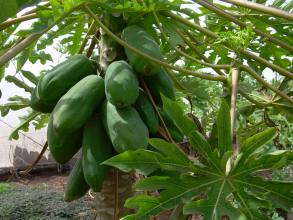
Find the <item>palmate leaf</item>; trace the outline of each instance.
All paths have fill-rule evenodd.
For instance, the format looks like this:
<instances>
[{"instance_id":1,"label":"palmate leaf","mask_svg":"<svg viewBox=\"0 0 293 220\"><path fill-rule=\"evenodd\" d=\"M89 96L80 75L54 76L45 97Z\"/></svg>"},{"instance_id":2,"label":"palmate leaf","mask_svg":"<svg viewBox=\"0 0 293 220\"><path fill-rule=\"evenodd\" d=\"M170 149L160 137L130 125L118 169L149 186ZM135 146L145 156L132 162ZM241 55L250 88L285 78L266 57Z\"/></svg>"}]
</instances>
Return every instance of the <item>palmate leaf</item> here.
<instances>
[{"instance_id":1,"label":"palmate leaf","mask_svg":"<svg viewBox=\"0 0 293 220\"><path fill-rule=\"evenodd\" d=\"M19 96L16 95L16 96L11 97L7 100L10 101L2 105L0 105L1 118L2 117L6 116L9 112L11 110L16 111L24 108L29 107L30 100L26 98Z\"/></svg>"},{"instance_id":2,"label":"palmate leaf","mask_svg":"<svg viewBox=\"0 0 293 220\"><path fill-rule=\"evenodd\" d=\"M251 137L244 142L238 155L233 155L228 142L219 141L219 143L226 143L225 147L212 148L206 139L197 131L190 131L188 135L192 147L200 153L200 162L193 159L188 159L175 145L159 139L151 139L150 143L158 152L142 150L125 152L110 159L104 163L126 171L139 170L148 177L138 181L134 187L138 190L148 191L149 195L138 195L127 200L125 206L132 209L137 209L136 213L124 217L123 220L146 220L153 216L157 216L161 212L175 208L178 204L183 203L183 214L187 215L196 214L202 214L207 220L221 220L224 215L234 220L248 220L271 219L267 211L274 207L289 210L293 205L293 182L273 181L260 175L260 171L282 168L293 162L293 151L278 151L265 154L260 154L262 147L276 136L276 129L270 128ZM222 103L217 122L220 127L227 129L221 119L227 118L229 114L226 106ZM181 120L184 116L182 110L177 111L175 106L172 114L181 114L181 118L177 116L173 118L179 124L188 120ZM185 129L189 125L184 125L180 127ZM143 158L143 164L138 160ZM153 172L158 169L161 172ZM167 172L172 170L172 174ZM151 192L160 192L155 194Z\"/></svg>"},{"instance_id":3,"label":"palmate leaf","mask_svg":"<svg viewBox=\"0 0 293 220\"><path fill-rule=\"evenodd\" d=\"M15 128L14 129L11 133L9 137L9 140L15 139L16 141L19 137L19 131L23 130L24 131L28 131L29 129L29 123L32 121L38 116L43 113L34 111L30 111L28 115L21 117L21 121L19 125Z\"/></svg>"}]
</instances>

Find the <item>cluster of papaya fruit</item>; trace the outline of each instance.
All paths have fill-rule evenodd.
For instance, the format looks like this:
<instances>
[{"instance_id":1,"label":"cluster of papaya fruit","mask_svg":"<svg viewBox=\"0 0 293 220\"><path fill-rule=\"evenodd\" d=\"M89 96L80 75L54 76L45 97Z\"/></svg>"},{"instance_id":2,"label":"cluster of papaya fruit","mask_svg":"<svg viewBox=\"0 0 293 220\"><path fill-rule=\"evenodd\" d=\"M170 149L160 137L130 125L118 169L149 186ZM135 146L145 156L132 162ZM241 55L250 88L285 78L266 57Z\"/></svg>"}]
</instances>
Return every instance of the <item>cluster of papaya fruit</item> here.
<instances>
[{"instance_id":1,"label":"cluster of papaya fruit","mask_svg":"<svg viewBox=\"0 0 293 220\"><path fill-rule=\"evenodd\" d=\"M149 135L156 136L160 125L157 114L147 94L140 86L140 82L144 81L157 106L162 106L161 94L171 99L175 99L175 89L172 81L162 68L158 66L125 48L125 53L129 62L122 60L115 60L109 65L104 74L97 75L97 67L94 62L82 55L75 55L56 66L41 77L31 96L31 107L35 110L45 113L51 113L47 129L47 139L51 154L58 163L65 164L81 149L81 157L76 163L70 174L65 194L65 200L70 201L80 198L91 188L96 192L100 191L104 180L109 169L101 163L112 156L115 152L120 153L127 150L134 150L138 148L147 148ZM159 46L149 34L141 28L133 25L125 28L122 33L122 39L143 52L158 59L163 60ZM178 140L178 131L161 109L161 114L169 127L171 135L174 134L174 139Z\"/></svg>"}]
</instances>

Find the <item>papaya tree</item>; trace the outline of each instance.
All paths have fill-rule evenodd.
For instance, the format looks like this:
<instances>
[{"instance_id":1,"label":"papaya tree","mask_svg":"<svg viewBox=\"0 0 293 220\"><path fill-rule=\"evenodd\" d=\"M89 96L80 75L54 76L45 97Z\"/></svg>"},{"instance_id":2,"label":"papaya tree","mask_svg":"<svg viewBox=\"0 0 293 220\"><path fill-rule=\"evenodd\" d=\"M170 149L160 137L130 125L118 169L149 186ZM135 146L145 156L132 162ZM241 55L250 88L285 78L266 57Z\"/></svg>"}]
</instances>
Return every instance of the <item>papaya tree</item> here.
<instances>
[{"instance_id":1,"label":"papaya tree","mask_svg":"<svg viewBox=\"0 0 293 220\"><path fill-rule=\"evenodd\" d=\"M216 220L221 219L272 219L276 211L290 212L293 206L293 178L273 175L289 170L293 160L292 143L293 82L292 61L293 44L292 31L293 24L292 3L284 0L236 1L232 0L212 1L205 0L135 1L82 0L18 1L0 1L4 12L0 16L1 43L0 54L0 78L14 84L29 94L30 99L17 95L9 98L0 108L2 117L13 111L24 109L28 112L21 119L21 123L11 134L10 139L17 139L19 130L27 131L32 124L37 130L47 125L47 140L43 151L48 147L54 159L61 164L66 164L79 150L81 155L70 174L64 198L68 202L80 198L90 189L96 193L97 207L97 219L123 219L127 220L160 219L187 219L196 218ZM66 60L43 72L29 71L24 68L25 64L39 61L43 64L52 60L48 47L58 45L59 52L66 55ZM7 72L7 66L15 64L16 73L12 75ZM31 27L24 29L21 24L31 20Z\"/></svg>"}]
</instances>

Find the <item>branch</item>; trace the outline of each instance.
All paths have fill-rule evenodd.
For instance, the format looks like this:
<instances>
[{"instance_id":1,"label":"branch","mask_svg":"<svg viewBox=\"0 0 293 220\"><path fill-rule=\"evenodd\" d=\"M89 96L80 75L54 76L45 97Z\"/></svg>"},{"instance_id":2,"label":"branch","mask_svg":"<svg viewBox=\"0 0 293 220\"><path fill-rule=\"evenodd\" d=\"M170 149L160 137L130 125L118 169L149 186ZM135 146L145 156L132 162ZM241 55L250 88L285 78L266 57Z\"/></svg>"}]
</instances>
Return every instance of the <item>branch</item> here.
<instances>
[{"instance_id":1,"label":"branch","mask_svg":"<svg viewBox=\"0 0 293 220\"><path fill-rule=\"evenodd\" d=\"M166 68L175 70L183 74L190 75L204 79L216 81L220 81L224 82L228 79L224 76L216 76L209 74L203 74L196 71L193 71L188 69L177 67L160 60L156 59L153 57L147 54L142 52L138 49L130 45L118 37L105 26L97 17L87 5L83 5L85 9L89 14L110 37L118 43L122 45L124 47L130 50L148 60L152 61L152 62L157 64Z\"/></svg>"},{"instance_id":2,"label":"branch","mask_svg":"<svg viewBox=\"0 0 293 220\"><path fill-rule=\"evenodd\" d=\"M42 36L42 33L35 33L37 34L33 34L23 40L16 45L11 48L10 48L1 56L0 57L0 67L2 67L2 66L13 58L31 44Z\"/></svg>"},{"instance_id":3,"label":"branch","mask_svg":"<svg viewBox=\"0 0 293 220\"><path fill-rule=\"evenodd\" d=\"M210 60L203 54L197 49L197 47L192 44L190 40L185 37L181 32L181 31L176 32L182 37L184 41L189 43L190 48L202 59L206 62L210 62ZM245 98L249 101L255 104L258 108L262 108L268 105L269 104L263 103L261 103L255 100L248 95L240 88L238 88L239 93ZM213 68L213 70L219 74L220 75L225 75L221 70ZM186 34L190 35L189 33Z\"/></svg>"},{"instance_id":4,"label":"branch","mask_svg":"<svg viewBox=\"0 0 293 220\"><path fill-rule=\"evenodd\" d=\"M269 103L262 103L257 101L252 98L247 94L240 88L238 88L239 93L245 98L252 103L255 104L256 107L261 109L269 105Z\"/></svg>"},{"instance_id":5,"label":"branch","mask_svg":"<svg viewBox=\"0 0 293 220\"><path fill-rule=\"evenodd\" d=\"M73 8L68 11L63 15L59 18L52 24L44 30L38 33L36 33L32 34L17 44L11 48L10 48L1 56L0 57L0 67L1 67L21 52L27 47L31 44L37 40L44 34L56 25L60 23L62 21L69 15L74 11L78 9L82 4L79 5Z\"/></svg>"},{"instance_id":6,"label":"branch","mask_svg":"<svg viewBox=\"0 0 293 220\"><path fill-rule=\"evenodd\" d=\"M157 23L157 25L159 29L166 41L169 45L171 47L184 57L198 63L203 65L206 66L218 69L229 69L232 67L229 65L220 65L208 63L204 62L193 57L179 49L175 46L176 47L172 47L172 46L168 40L168 38L162 27L162 25L155 11L153 11L153 14ZM185 42L187 45L191 42Z\"/></svg>"},{"instance_id":7,"label":"branch","mask_svg":"<svg viewBox=\"0 0 293 220\"><path fill-rule=\"evenodd\" d=\"M290 45L286 43L279 39L278 39L267 33L263 32L260 30L256 28L252 27L248 25L244 22L238 19L237 18L218 7L210 3L205 0L191 0L216 13L217 14L233 22L241 27L251 27L253 31L259 35L264 38L266 38L270 41L291 52L293 52L293 46Z\"/></svg>"},{"instance_id":8,"label":"branch","mask_svg":"<svg viewBox=\"0 0 293 220\"><path fill-rule=\"evenodd\" d=\"M250 52L246 50L239 50L241 51L237 51L258 62L278 72L278 73L291 79L293 79L293 74L287 70L277 65L271 63L264 59L259 56L257 56ZM192 29L195 29L203 33L209 37L216 39L219 38L219 35L205 28L201 27L198 25L185 19L178 15L168 12L163 12L163 14L172 18L183 24L184 24ZM227 43L223 43L226 47L232 49L230 50L234 51L234 48L231 48Z\"/></svg>"},{"instance_id":9,"label":"branch","mask_svg":"<svg viewBox=\"0 0 293 220\"><path fill-rule=\"evenodd\" d=\"M247 50L242 50L240 52L250 58L255 60L264 65L274 70L282 75L291 79L293 79L293 73L279 66L272 63L271 63L265 59L252 53Z\"/></svg>"},{"instance_id":10,"label":"branch","mask_svg":"<svg viewBox=\"0 0 293 220\"><path fill-rule=\"evenodd\" d=\"M273 7L267 6L253 2L248 1L230 0L220 0L222 1L230 3L236 5L252 9L258 11L273 15L279 17L293 21L293 14L288 12L284 10L278 9Z\"/></svg>"},{"instance_id":11,"label":"branch","mask_svg":"<svg viewBox=\"0 0 293 220\"><path fill-rule=\"evenodd\" d=\"M293 104L293 100L286 94L278 89L274 87L270 84L268 83L261 77L251 68L242 64L239 65L240 69L241 69L248 73L260 83L262 84L269 89L273 91L281 97L285 99L291 103L292 104Z\"/></svg>"},{"instance_id":12,"label":"branch","mask_svg":"<svg viewBox=\"0 0 293 220\"><path fill-rule=\"evenodd\" d=\"M38 163L42 158L42 157L47 149L48 147L48 142L46 141L40 153L36 159L31 165L30 167L23 171L20 171L19 174L22 175L27 175Z\"/></svg>"},{"instance_id":13,"label":"branch","mask_svg":"<svg viewBox=\"0 0 293 220\"><path fill-rule=\"evenodd\" d=\"M93 34L95 30L95 22L94 20L91 24L85 37L84 40L83 40L78 53L81 54L82 54L86 45L88 41L89 36Z\"/></svg>"},{"instance_id":14,"label":"branch","mask_svg":"<svg viewBox=\"0 0 293 220\"><path fill-rule=\"evenodd\" d=\"M38 18L37 14L36 13L32 13L32 14L25 15L17 18L8 20L1 23L0 24L0 31L1 31L14 24L15 24L25 21L33 19Z\"/></svg>"}]
</instances>

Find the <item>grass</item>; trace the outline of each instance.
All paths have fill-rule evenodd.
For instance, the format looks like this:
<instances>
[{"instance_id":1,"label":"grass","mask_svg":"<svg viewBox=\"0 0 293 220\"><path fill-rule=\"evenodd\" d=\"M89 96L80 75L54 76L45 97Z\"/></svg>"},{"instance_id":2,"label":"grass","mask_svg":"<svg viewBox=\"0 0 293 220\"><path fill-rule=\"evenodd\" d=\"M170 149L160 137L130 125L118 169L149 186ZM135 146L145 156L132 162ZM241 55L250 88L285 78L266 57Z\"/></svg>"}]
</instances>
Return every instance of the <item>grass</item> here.
<instances>
[{"instance_id":1,"label":"grass","mask_svg":"<svg viewBox=\"0 0 293 220\"><path fill-rule=\"evenodd\" d=\"M90 220L94 219L95 214L94 207L94 202L88 200L84 198L70 203L63 202L63 192L55 189L44 184L37 185L33 186L25 186L13 184L6 184L0 183L0 219L11 220L19 219L20 220L73 220Z\"/></svg>"},{"instance_id":2,"label":"grass","mask_svg":"<svg viewBox=\"0 0 293 220\"><path fill-rule=\"evenodd\" d=\"M12 188L10 184L6 183L0 183L0 193L6 192L10 190Z\"/></svg>"}]
</instances>

